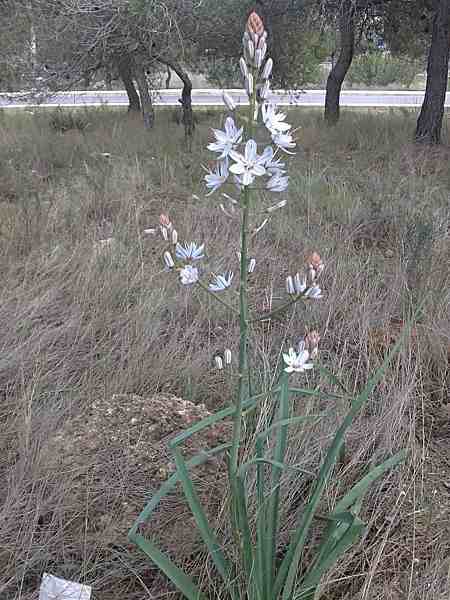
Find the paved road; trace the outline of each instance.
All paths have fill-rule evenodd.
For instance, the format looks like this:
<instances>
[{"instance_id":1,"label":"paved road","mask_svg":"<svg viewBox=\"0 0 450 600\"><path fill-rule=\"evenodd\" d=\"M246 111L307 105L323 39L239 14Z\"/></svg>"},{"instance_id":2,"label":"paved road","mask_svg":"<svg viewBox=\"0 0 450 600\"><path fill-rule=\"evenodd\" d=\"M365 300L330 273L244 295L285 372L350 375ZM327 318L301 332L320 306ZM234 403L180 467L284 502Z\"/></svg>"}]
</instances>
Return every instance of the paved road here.
<instances>
[{"instance_id":1,"label":"paved road","mask_svg":"<svg viewBox=\"0 0 450 600\"><path fill-rule=\"evenodd\" d=\"M352 107L400 107L417 108L421 106L423 100L424 92L416 91L344 91L341 95L341 105ZM128 101L125 91L73 91L60 93L47 99L39 105L43 107L62 106L70 107L107 105L114 106L128 106ZM324 106L325 90L314 90L303 92L292 92L274 91L270 97L281 105L318 106ZM221 90L205 89L193 90L193 104L200 106L213 106L222 105ZM0 93L0 108L30 108L36 106L36 100L24 100L20 94L13 96ZM156 105L178 106L181 90L161 90L156 93L155 101ZM238 104L247 104L247 98L243 89L227 90ZM446 106L450 108L450 93L447 93Z\"/></svg>"}]
</instances>

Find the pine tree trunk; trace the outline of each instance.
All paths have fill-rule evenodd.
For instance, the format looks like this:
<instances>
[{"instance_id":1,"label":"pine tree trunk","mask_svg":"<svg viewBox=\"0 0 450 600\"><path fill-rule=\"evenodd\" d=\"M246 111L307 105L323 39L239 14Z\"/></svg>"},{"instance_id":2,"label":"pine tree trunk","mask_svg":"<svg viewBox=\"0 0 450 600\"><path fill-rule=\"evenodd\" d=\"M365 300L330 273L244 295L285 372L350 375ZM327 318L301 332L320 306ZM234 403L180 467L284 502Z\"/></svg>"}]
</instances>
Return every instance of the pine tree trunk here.
<instances>
[{"instance_id":1,"label":"pine tree trunk","mask_svg":"<svg viewBox=\"0 0 450 600\"><path fill-rule=\"evenodd\" d=\"M118 69L119 75L123 83L127 93L129 102L128 112L140 112L141 108L140 100L134 84L132 70L132 65L131 61L128 57L124 57L118 61L117 67Z\"/></svg>"},{"instance_id":2,"label":"pine tree trunk","mask_svg":"<svg viewBox=\"0 0 450 600\"><path fill-rule=\"evenodd\" d=\"M135 76L138 87L141 106L141 113L143 118L144 128L149 129L153 127L154 123L154 110L147 79L145 70L143 66L140 62L135 61L136 63Z\"/></svg>"},{"instance_id":3,"label":"pine tree trunk","mask_svg":"<svg viewBox=\"0 0 450 600\"><path fill-rule=\"evenodd\" d=\"M439 144L441 140L441 134L447 87L450 50L450 0L435 0L435 13L433 21L432 36L428 59L426 91L420 114L417 123L415 135L415 141L430 144Z\"/></svg>"},{"instance_id":4,"label":"pine tree trunk","mask_svg":"<svg viewBox=\"0 0 450 600\"><path fill-rule=\"evenodd\" d=\"M324 118L329 125L334 125L338 122L340 114L340 96L342 85L352 61L354 53L355 33L354 5L352 0L343 0L340 11L339 21L340 41L341 46L339 56L331 70L327 80L325 104L325 113Z\"/></svg>"}]
</instances>

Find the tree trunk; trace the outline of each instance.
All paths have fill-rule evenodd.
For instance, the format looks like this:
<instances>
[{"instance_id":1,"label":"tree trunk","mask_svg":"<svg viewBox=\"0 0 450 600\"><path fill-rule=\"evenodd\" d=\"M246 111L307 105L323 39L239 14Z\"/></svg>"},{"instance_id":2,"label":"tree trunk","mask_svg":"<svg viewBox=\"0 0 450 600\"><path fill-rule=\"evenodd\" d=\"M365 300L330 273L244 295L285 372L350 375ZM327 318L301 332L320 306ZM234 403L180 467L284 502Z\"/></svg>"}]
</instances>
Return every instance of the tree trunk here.
<instances>
[{"instance_id":1,"label":"tree trunk","mask_svg":"<svg viewBox=\"0 0 450 600\"><path fill-rule=\"evenodd\" d=\"M141 108L140 100L134 84L132 73L132 65L130 59L127 57L119 60L117 65L120 78L121 78L125 88L128 96L129 102L128 112L140 112Z\"/></svg>"},{"instance_id":2,"label":"tree trunk","mask_svg":"<svg viewBox=\"0 0 450 600\"><path fill-rule=\"evenodd\" d=\"M341 46L339 56L335 64L331 70L327 80L325 104L325 120L330 125L334 125L338 122L340 113L340 95L343 82L353 59L355 40L355 29L354 6L352 0L343 0L340 10L339 20L340 42Z\"/></svg>"},{"instance_id":3,"label":"tree trunk","mask_svg":"<svg viewBox=\"0 0 450 600\"><path fill-rule=\"evenodd\" d=\"M135 60L135 76L138 87L141 106L141 112L143 119L144 127L148 129L152 128L154 124L154 110L145 70L143 66L139 60Z\"/></svg>"},{"instance_id":4,"label":"tree trunk","mask_svg":"<svg viewBox=\"0 0 450 600\"><path fill-rule=\"evenodd\" d=\"M450 0L435 0L435 13L433 21L432 36L428 59L426 91L420 114L417 123L415 138L417 142L436 144L440 143L448 78L448 72L450 49Z\"/></svg>"},{"instance_id":5,"label":"tree trunk","mask_svg":"<svg viewBox=\"0 0 450 600\"><path fill-rule=\"evenodd\" d=\"M195 126L194 116L192 108L192 83L188 75L177 62L174 62L158 57L159 62L165 65L176 73L183 83L182 97L179 101L182 106L183 114L182 121L184 126L186 143L190 151L191 142Z\"/></svg>"},{"instance_id":6,"label":"tree trunk","mask_svg":"<svg viewBox=\"0 0 450 600\"><path fill-rule=\"evenodd\" d=\"M172 74L170 67L167 67L167 74L165 84L166 89L169 89L170 87L171 78Z\"/></svg>"}]
</instances>

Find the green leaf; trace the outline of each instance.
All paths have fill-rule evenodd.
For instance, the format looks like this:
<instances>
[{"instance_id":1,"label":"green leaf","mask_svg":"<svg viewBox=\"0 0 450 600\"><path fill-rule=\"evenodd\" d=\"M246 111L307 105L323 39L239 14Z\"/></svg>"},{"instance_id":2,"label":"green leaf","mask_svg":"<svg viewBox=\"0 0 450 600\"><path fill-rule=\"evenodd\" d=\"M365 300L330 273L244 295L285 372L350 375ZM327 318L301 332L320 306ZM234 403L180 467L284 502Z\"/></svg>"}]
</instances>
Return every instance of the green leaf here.
<instances>
[{"instance_id":1,"label":"green leaf","mask_svg":"<svg viewBox=\"0 0 450 600\"><path fill-rule=\"evenodd\" d=\"M145 538L141 535L135 533L130 539L140 548L165 575L169 578L188 600L206 600L192 580L163 553L150 541Z\"/></svg>"},{"instance_id":2,"label":"green leaf","mask_svg":"<svg viewBox=\"0 0 450 600\"><path fill-rule=\"evenodd\" d=\"M281 387L279 395L279 406L278 421L286 423L276 427L276 437L273 461L281 466L272 465L271 493L267 504L265 508L267 511L267 528L268 534L265 539L266 579L266 585L268 597L275 597L272 592L274 584L275 566L275 558L277 542L277 535L279 516L280 486L280 480L283 468L284 459L287 445L287 437L289 414L289 381L287 373L283 372L281 380Z\"/></svg>"},{"instance_id":3,"label":"green leaf","mask_svg":"<svg viewBox=\"0 0 450 600\"><path fill-rule=\"evenodd\" d=\"M185 496L195 520L200 534L206 545L213 561L226 585L230 585L231 575L231 567L223 554L220 546L211 528L189 475L186 465L180 450L175 446L173 450L179 478L181 482Z\"/></svg>"},{"instance_id":4,"label":"green leaf","mask_svg":"<svg viewBox=\"0 0 450 600\"><path fill-rule=\"evenodd\" d=\"M243 479L238 475L234 479L236 489L232 489L233 500L236 504L236 511L238 522L239 530L236 534L242 537L242 555L249 595L254 585L253 581L254 575L254 564L252 543L251 534L248 516L246 492Z\"/></svg>"},{"instance_id":5,"label":"green leaf","mask_svg":"<svg viewBox=\"0 0 450 600\"><path fill-rule=\"evenodd\" d=\"M346 510L355 504L358 498L364 495L373 482L387 471L405 459L407 451L403 450L374 468L364 477L352 487L350 491L337 503L333 512Z\"/></svg>"},{"instance_id":6,"label":"green leaf","mask_svg":"<svg viewBox=\"0 0 450 600\"><path fill-rule=\"evenodd\" d=\"M319 583L321 578L325 572L329 570L336 562L355 542L364 530L364 525L359 519L355 518L354 524L350 526L346 526L345 530L330 550L325 555L322 561L314 567L307 575L294 595L294 600L313 600L316 588Z\"/></svg>"}]
</instances>

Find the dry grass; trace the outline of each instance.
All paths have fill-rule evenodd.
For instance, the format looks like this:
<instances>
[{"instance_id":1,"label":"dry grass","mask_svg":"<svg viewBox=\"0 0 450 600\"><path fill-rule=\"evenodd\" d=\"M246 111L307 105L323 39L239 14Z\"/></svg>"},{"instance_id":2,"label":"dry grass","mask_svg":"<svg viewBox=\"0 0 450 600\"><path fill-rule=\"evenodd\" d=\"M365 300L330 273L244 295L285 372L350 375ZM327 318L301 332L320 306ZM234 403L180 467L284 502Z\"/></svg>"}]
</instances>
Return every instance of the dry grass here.
<instances>
[{"instance_id":1,"label":"dry grass","mask_svg":"<svg viewBox=\"0 0 450 600\"><path fill-rule=\"evenodd\" d=\"M161 211L168 211L182 236L207 242L209 269L236 268L237 226L217 209L216 200L196 201L191 194L203 195L200 162L208 159L204 150L209 114L202 116L191 157L182 153L180 128L162 113L155 131L144 133L139 124L120 114L92 110L83 131L56 132L49 127L49 115L0 116L0 265L2 281L0 312L0 466L2 478L0 524L0 596L6 600L34 599L43 570L93 585L96 600L138 600L164 594L168 587L152 566L125 538L125 528L170 466L151 426L151 414L141 420L138 438L152 440L148 465L137 451L136 433L124 416L122 428L105 415L105 429L117 427L117 440L100 437L103 445L88 444L90 423L101 422L101 412L137 396L156 409L169 393L212 410L229 402L233 383L211 367L214 352L237 347L236 327L225 312L199 293L186 293L162 269L160 240L142 234L143 229L154 226ZM449 424L450 266L449 209L450 183L447 150L430 154L406 143L414 124L410 114L346 116L336 130L325 130L316 113L299 112L301 152L291 162L290 204L256 237L253 252L259 261L252 283L256 305L281 296L285 276L310 248L319 250L328 263L323 283L327 299L278 323L258 325L251 357L260 384L270 377L266 362L276 360L284 334L283 323L290 323L286 340L295 342L305 329L318 328L322 335L322 359L351 392L361 389L398 333L402 322L425 296L425 303L410 342L405 346L347 440L346 453L326 493L327 506L371 464L406 446L409 461L374 487L363 508L368 528L363 540L324 581L323 598L442 600L450 595L450 433ZM346 406L341 402L332 416L313 429L293 432L290 447L293 460L313 472ZM174 543L186 511L175 496L157 526L179 561L199 565L198 544L183 552ZM289 483L285 500L286 526L290 527L308 494L310 481L297 475ZM308 383L331 391L334 385L316 373ZM170 421L161 443L182 425ZM94 242L114 236L113 245L99 249ZM298 403L294 411L305 412L317 407ZM54 444L64 438L64 451Z\"/></svg>"}]
</instances>

